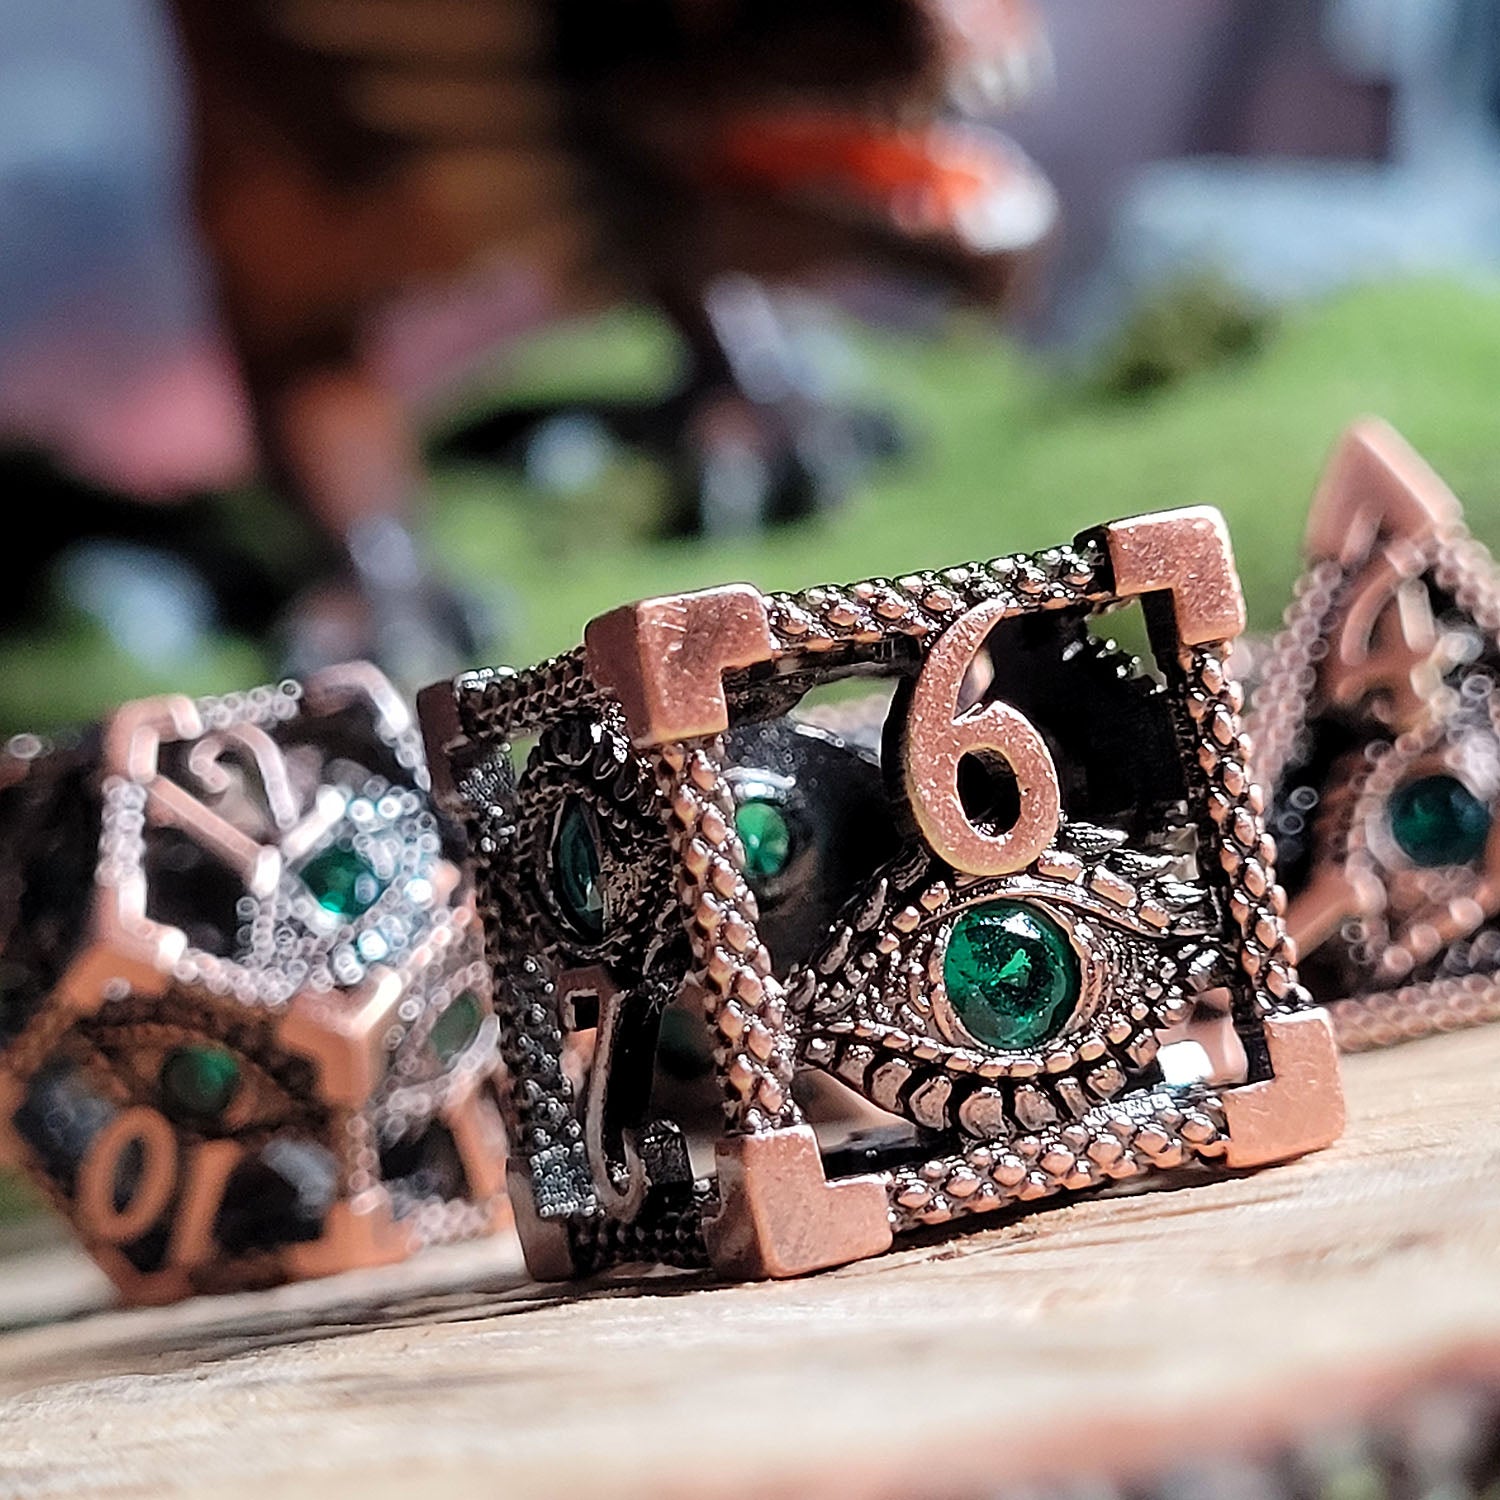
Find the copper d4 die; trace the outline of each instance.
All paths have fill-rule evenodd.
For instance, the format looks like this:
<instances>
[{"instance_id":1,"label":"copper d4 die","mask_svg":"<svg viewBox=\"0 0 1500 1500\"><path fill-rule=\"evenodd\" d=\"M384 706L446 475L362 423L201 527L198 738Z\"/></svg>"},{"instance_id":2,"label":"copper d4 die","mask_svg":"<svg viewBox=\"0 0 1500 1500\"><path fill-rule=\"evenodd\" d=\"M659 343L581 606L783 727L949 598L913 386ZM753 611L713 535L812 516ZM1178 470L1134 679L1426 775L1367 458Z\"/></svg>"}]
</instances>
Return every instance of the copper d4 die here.
<instances>
[{"instance_id":1,"label":"copper d4 die","mask_svg":"<svg viewBox=\"0 0 1500 1500\"><path fill-rule=\"evenodd\" d=\"M429 802L420 743L406 707L375 669L355 663L308 680L212 699L166 697L128 704L90 737L51 749L26 736L13 741L0 772L0 816L11 861L0 897L0 1144L42 1187L129 1299L149 1301L257 1285L398 1259L431 1240L487 1231L503 1211L503 1144L494 1084L496 1026L473 906Z\"/></svg>"},{"instance_id":2,"label":"copper d4 die","mask_svg":"<svg viewBox=\"0 0 1500 1500\"><path fill-rule=\"evenodd\" d=\"M582 648L529 672L481 671L426 690L421 710L440 794L466 823L497 978L518 1227L533 1270L557 1277L632 1259L707 1264L728 1275L791 1275L877 1253L902 1232L1017 1202L1194 1163L1258 1166L1328 1144L1343 1122L1332 1029L1298 984L1235 686L1223 665L1244 613L1227 537L1217 512L1196 508L1119 522L1042 553L780 596L739 585L626 606L591 622ZM848 829L876 833L867 861L815 861L804 886L793 875L797 833L772 794L765 725L810 725L831 737L817 755L821 784L858 785L878 762L879 807L862 799ZM710 1180L697 1176L682 1123L653 1109L653 1062L663 1010L686 993L707 1017L726 1110ZM1225 993L1249 1068L1234 1084L1168 1083L1157 1050L1210 988ZM798 1076L815 1070L854 1091L901 1128L826 1158L798 1103ZM848 678L884 685L874 738L841 735L839 715L808 709L808 692ZM1096 615L1135 598L1143 602L1156 659L1151 671L1090 631ZM790 892L817 928L773 922ZM779 773L795 782L802 761L794 748Z\"/></svg>"},{"instance_id":3,"label":"copper d4 die","mask_svg":"<svg viewBox=\"0 0 1500 1500\"><path fill-rule=\"evenodd\" d=\"M1392 429L1372 419L1351 427L1335 452L1312 505L1305 544L1307 566L1256 693L1254 731L1273 796L1272 828L1281 846L1289 928L1300 946L1315 993L1326 1000L1345 1048L1364 1049L1500 1017L1500 645L1500 584L1490 557L1465 529L1457 499Z\"/></svg>"}]
</instances>

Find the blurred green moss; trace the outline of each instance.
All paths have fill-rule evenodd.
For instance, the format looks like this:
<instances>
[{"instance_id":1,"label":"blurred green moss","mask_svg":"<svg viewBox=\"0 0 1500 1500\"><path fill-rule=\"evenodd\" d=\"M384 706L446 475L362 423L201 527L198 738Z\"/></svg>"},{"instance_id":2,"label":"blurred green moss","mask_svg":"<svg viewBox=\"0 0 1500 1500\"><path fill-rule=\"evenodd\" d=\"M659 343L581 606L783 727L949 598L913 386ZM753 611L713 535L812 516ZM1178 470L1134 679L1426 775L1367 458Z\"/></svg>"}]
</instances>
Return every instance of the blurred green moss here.
<instances>
[{"instance_id":1,"label":"blurred green moss","mask_svg":"<svg viewBox=\"0 0 1500 1500\"><path fill-rule=\"evenodd\" d=\"M1122 398L1092 371L1067 375L974 322L958 322L940 339L854 334L864 367L865 397L899 412L919 441L915 452L875 474L845 510L761 536L705 543L653 540L647 528L660 478L637 459L621 464L586 495L565 502L535 495L518 478L452 471L437 476L433 532L442 554L477 590L509 594L511 630L494 659L525 662L572 645L591 614L633 597L742 577L772 589L902 570L1049 544L1108 517L1202 501L1222 507L1232 525L1254 629L1270 629L1278 621L1297 571L1302 522L1319 470L1343 425L1365 413L1387 416L1429 458L1463 498L1476 533L1500 542L1500 439L1494 412L1495 375L1500 366L1500 286L1431 281L1366 287L1280 315L1259 349L1188 372L1166 386ZM571 334L566 345L540 344L531 357L555 390L586 382L586 343ZM619 319L606 325L612 346L653 335L641 320Z\"/></svg>"},{"instance_id":2,"label":"blurred green moss","mask_svg":"<svg viewBox=\"0 0 1500 1500\"><path fill-rule=\"evenodd\" d=\"M1112 340L1101 363L1100 380L1105 392L1126 397L1155 391L1232 360L1244 358L1263 348L1273 329L1272 310L1244 288L1211 271L1201 271L1172 281L1141 300Z\"/></svg>"},{"instance_id":3,"label":"blurred green moss","mask_svg":"<svg viewBox=\"0 0 1500 1500\"><path fill-rule=\"evenodd\" d=\"M1500 286L1431 281L1363 287L1234 333L1236 313L1206 281L1176 291L1175 312L1142 308L1137 326L1208 324L1190 343L1239 348L1236 359L1143 355L1145 334L1122 334L1141 369L1171 370L1170 380L1120 376L1119 344L1093 370L1068 375L974 321L956 321L937 339L853 332L867 400L896 411L916 438L915 451L875 473L844 510L763 535L708 543L654 538L665 476L642 457L624 454L591 484L565 496L535 490L515 472L450 466L435 473L429 522L434 548L449 570L495 608L505 632L484 650L491 660L527 661L575 643L587 617L624 599L738 577L779 588L1046 545L1107 517L1183 503L1217 503L1231 522L1255 628L1276 623L1296 572L1302 519L1320 466L1343 425L1371 411L1390 418L1456 487L1481 538L1500 540L1500 441L1494 424L1494 374L1500 366ZM77 619L0 641L0 728L38 727L87 717L121 698L171 687L198 693L244 685L271 670L263 649L241 640L217 640L167 681L127 659ZM483 396L535 401L586 391L607 397L665 390L675 374L673 345L659 321L635 311L552 332L521 351ZM235 500L250 517L263 496Z\"/></svg>"},{"instance_id":4,"label":"blurred green moss","mask_svg":"<svg viewBox=\"0 0 1500 1500\"><path fill-rule=\"evenodd\" d=\"M40 1211L42 1204L38 1195L22 1177L10 1171L0 1170L0 1224L21 1219Z\"/></svg>"}]
</instances>

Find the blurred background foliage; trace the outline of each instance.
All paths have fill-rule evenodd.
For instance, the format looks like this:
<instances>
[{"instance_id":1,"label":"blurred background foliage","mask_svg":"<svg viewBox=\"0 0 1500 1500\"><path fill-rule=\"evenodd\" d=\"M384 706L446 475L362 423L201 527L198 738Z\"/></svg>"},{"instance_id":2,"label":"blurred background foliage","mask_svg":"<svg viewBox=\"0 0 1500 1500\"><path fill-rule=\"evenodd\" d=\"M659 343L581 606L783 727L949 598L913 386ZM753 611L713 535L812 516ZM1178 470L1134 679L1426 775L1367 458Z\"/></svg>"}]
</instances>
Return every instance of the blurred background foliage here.
<instances>
[{"instance_id":1,"label":"blurred background foliage","mask_svg":"<svg viewBox=\"0 0 1500 1500\"><path fill-rule=\"evenodd\" d=\"M662 540L653 533L664 486L660 468L641 456L605 452L597 472L564 489L529 482L521 471L437 466L431 520L434 548L460 580L493 605L505 637L490 644L495 658L524 663L570 646L589 616L628 598L744 576L769 589L895 571L1050 544L1106 517L1183 503L1214 502L1230 518L1255 630L1273 629L1291 592L1303 516L1321 464L1342 425L1368 411L1392 420L1456 488L1480 537L1500 543L1500 468L1494 464L1496 383L1500 376L1500 286L1444 278L1364 286L1274 313L1211 277L1194 275L1154 294L1105 349L1074 365L996 337L982 321L957 321L932 338L850 328L864 394L901 412L915 448L875 473L842 510L764 534L723 540ZM11 729L74 721L123 696L170 687L197 692L251 681L273 667L254 641L222 637L166 682L112 645L99 627L77 616L0 640L0 722ZM507 358L504 379L478 392L475 410L493 401L643 394L670 385L675 361L668 332L647 312L625 311L543 335ZM283 534L268 496L244 491L226 500L246 538L263 547Z\"/></svg>"}]
</instances>

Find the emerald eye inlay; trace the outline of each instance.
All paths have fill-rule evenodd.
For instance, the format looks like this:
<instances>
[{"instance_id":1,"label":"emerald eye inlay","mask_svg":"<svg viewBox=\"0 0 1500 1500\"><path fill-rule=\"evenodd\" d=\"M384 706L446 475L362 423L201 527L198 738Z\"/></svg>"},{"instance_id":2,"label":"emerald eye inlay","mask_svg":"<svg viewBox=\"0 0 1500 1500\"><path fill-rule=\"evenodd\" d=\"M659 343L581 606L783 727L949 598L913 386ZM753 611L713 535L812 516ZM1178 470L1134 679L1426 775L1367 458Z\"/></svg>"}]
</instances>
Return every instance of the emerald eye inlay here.
<instances>
[{"instance_id":1,"label":"emerald eye inlay","mask_svg":"<svg viewBox=\"0 0 1500 1500\"><path fill-rule=\"evenodd\" d=\"M944 984L951 1007L964 1028L980 1043L1006 1050L1030 1047L1062 1031L1077 1005L1082 985L1079 957L1063 925L1037 907L1017 900L997 899L969 908L957 918L949 935L943 961Z\"/></svg>"},{"instance_id":2,"label":"emerald eye inlay","mask_svg":"<svg viewBox=\"0 0 1500 1500\"><path fill-rule=\"evenodd\" d=\"M220 1117L232 1102L240 1083L240 1067L234 1056L224 1048L211 1045L190 1045L177 1048L167 1055L160 1070L159 1083L163 1102L169 1115L209 1121Z\"/></svg>"},{"instance_id":3,"label":"emerald eye inlay","mask_svg":"<svg viewBox=\"0 0 1500 1500\"><path fill-rule=\"evenodd\" d=\"M429 1035L429 1043L440 1062L447 1064L470 1046L478 1035L483 1018L483 1011L477 995L471 990L465 990L455 997L433 1025Z\"/></svg>"},{"instance_id":4,"label":"emerald eye inlay","mask_svg":"<svg viewBox=\"0 0 1500 1500\"><path fill-rule=\"evenodd\" d=\"M1391 797L1388 814L1392 837L1405 855L1420 867L1436 867L1470 863L1484 851L1493 819L1489 808L1454 776L1434 773L1399 786Z\"/></svg>"},{"instance_id":5,"label":"emerald eye inlay","mask_svg":"<svg viewBox=\"0 0 1500 1500\"><path fill-rule=\"evenodd\" d=\"M783 812L774 802L757 798L745 802L736 809L735 827L745 851L745 873L752 883L774 878L786 869L792 857L793 836L790 826Z\"/></svg>"},{"instance_id":6,"label":"emerald eye inlay","mask_svg":"<svg viewBox=\"0 0 1500 1500\"><path fill-rule=\"evenodd\" d=\"M374 904L385 887L368 862L352 849L334 845L309 861L301 870L301 878L322 909L346 921L360 916Z\"/></svg>"},{"instance_id":7,"label":"emerald eye inlay","mask_svg":"<svg viewBox=\"0 0 1500 1500\"><path fill-rule=\"evenodd\" d=\"M604 936L605 916L601 855L592 820L582 803L574 802L567 806L557 824L551 857L555 894L564 917L582 938L596 942Z\"/></svg>"}]
</instances>

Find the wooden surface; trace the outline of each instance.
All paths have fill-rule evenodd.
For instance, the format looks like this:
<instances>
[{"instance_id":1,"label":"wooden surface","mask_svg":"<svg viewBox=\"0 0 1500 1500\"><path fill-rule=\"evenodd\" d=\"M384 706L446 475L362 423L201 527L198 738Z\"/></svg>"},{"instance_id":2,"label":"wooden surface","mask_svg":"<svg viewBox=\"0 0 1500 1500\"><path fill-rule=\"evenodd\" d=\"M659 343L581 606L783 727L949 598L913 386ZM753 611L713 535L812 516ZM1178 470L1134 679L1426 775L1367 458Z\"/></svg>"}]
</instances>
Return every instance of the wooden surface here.
<instances>
[{"instance_id":1,"label":"wooden surface","mask_svg":"<svg viewBox=\"0 0 1500 1500\"><path fill-rule=\"evenodd\" d=\"M0 1495L118 1495L526 1497L992 1494L1011 1483L1083 1474L1153 1472L1182 1454L1220 1453L1311 1430L1459 1364L1500 1369L1500 1026L1349 1060L1350 1131L1324 1155L1246 1178L1109 1200L1085 1200L796 1283L717 1288L674 1277L561 1290L527 1284L511 1246L460 1247L403 1268L271 1293L137 1312L98 1311L107 1294L71 1252L39 1250L0 1263Z\"/></svg>"}]
</instances>

